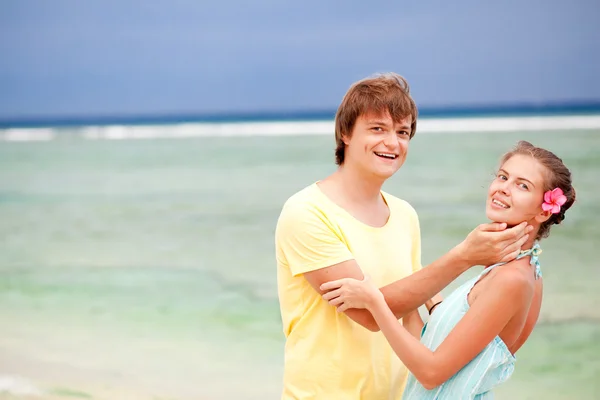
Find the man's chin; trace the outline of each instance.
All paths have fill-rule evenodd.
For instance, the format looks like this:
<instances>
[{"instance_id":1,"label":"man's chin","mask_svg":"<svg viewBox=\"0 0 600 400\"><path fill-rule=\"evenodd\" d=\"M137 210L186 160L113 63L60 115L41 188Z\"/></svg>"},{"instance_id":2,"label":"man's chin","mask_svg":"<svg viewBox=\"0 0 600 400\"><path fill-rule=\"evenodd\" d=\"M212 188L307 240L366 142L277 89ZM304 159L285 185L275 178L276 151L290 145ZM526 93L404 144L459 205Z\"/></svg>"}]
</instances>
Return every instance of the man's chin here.
<instances>
[{"instance_id":1,"label":"man's chin","mask_svg":"<svg viewBox=\"0 0 600 400\"><path fill-rule=\"evenodd\" d=\"M375 171L374 175L383 180L386 180L392 177L398 170L399 169L391 169L391 168L388 170L379 170Z\"/></svg>"}]
</instances>

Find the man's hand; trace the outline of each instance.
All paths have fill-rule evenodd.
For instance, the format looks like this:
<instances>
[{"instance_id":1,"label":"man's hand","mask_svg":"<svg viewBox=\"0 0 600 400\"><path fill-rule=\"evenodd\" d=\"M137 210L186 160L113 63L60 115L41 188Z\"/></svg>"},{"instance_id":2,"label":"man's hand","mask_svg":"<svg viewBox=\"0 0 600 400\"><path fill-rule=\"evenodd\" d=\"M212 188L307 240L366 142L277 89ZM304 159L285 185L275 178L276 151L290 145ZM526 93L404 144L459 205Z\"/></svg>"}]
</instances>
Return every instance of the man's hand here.
<instances>
[{"instance_id":1,"label":"man's hand","mask_svg":"<svg viewBox=\"0 0 600 400\"><path fill-rule=\"evenodd\" d=\"M462 260L471 266L480 265L489 265L501 262L506 262L515 258L521 250L522 245L526 242L533 227L524 222L506 230L506 223L495 223L483 224L471 231L464 241L457 245L455 249Z\"/></svg>"}]
</instances>

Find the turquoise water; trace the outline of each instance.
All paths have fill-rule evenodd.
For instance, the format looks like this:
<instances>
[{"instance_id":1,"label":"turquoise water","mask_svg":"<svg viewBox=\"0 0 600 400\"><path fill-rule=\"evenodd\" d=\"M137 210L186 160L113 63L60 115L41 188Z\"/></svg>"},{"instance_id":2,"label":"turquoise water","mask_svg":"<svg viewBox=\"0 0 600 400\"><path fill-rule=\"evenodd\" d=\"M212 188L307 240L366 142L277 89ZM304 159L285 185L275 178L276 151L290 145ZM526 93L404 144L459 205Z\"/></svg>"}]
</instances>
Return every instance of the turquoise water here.
<instances>
[{"instance_id":1,"label":"turquoise water","mask_svg":"<svg viewBox=\"0 0 600 400\"><path fill-rule=\"evenodd\" d=\"M323 136L291 137L217 137L155 140L91 141L66 135L50 142L0 143L0 360L0 373L20 374L51 388L66 386L94 394L98 383L156 396L172 398L277 398L281 376L283 342L276 293L273 232L280 207L287 196L334 171L332 138ZM558 131L490 134L416 134L406 164L384 189L411 202L418 211L422 226L424 263L432 261L461 240L476 224L484 222L484 196L500 155L521 138L556 151L573 170L579 202L568 213L563 226L554 227L550 238L542 242L545 291L540 323L519 355L515 376L498 391L498 399L550 399L593 398L599 389L600 319L598 285L600 276L596 250L600 234L600 131ZM472 276L470 271L447 289ZM47 365L53 368L37 368L28 365Z\"/></svg>"}]
</instances>

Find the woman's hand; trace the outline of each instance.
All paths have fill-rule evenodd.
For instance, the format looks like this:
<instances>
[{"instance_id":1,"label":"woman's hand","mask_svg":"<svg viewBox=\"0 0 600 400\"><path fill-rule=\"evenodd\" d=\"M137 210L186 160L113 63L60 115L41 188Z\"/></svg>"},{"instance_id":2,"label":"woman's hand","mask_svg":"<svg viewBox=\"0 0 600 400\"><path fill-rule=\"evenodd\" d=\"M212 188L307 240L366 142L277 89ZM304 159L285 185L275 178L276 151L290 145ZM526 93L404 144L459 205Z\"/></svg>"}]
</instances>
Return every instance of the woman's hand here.
<instances>
[{"instance_id":1,"label":"woman's hand","mask_svg":"<svg viewBox=\"0 0 600 400\"><path fill-rule=\"evenodd\" d=\"M330 305L335 306L339 312L343 312L351 308L361 308L370 310L380 302L384 301L383 295L377 286L375 286L369 278L365 277L363 280L359 280L351 278L345 278L324 283L320 287L321 291L325 292L322 296Z\"/></svg>"}]
</instances>

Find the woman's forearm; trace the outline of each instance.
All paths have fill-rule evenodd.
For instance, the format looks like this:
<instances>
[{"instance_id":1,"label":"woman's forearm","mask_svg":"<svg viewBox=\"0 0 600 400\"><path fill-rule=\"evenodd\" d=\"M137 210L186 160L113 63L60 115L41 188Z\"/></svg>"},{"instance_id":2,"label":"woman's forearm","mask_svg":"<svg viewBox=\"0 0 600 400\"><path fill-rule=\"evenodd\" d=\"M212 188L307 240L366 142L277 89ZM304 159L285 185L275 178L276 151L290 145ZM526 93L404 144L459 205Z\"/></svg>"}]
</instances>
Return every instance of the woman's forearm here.
<instances>
[{"instance_id":1,"label":"woman's forearm","mask_svg":"<svg viewBox=\"0 0 600 400\"><path fill-rule=\"evenodd\" d=\"M394 351L403 363L420 382L425 386L429 386L428 383L433 381L433 372L436 369L434 353L425 346L404 327L400 324L383 299L382 297L369 309L380 329Z\"/></svg>"}]
</instances>

